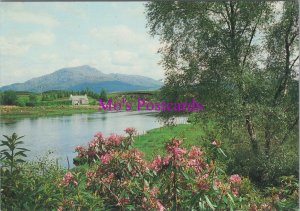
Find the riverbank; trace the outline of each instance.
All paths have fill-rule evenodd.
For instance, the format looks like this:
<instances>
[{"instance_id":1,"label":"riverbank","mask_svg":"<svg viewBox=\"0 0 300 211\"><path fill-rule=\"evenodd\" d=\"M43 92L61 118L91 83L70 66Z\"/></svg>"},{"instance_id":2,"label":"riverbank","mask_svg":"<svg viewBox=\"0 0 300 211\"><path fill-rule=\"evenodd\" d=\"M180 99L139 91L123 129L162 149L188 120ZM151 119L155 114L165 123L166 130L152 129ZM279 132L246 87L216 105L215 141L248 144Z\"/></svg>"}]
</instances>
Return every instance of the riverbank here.
<instances>
[{"instance_id":1,"label":"riverbank","mask_svg":"<svg viewBox=\"0 0 300 211\"><path fill-rule=\"evenodd\" d=\"M60 116L76 114L85 113L106 112L108 112L103 110L99 111L98 105L82 105L78 106L68 105L58 105L56 106L39 106L31 107L9 106L0 106L0 118L5 119L11 119L39 117L56 116ZM136 109L136 105L133 105L133 111L137 110ZM120 112L125 111L124 107L123 109L118 112ZM146 110L143 108L139 110ZM115 112L113 109L111 112Z\"/></svg>"},{"instance_id":2,"label":"riverbank","mask_svg":"<svg viewBox=\"0 0 300 211\"><path fill-rule=\"evenodd\" d=\"M17 118L35 117L52 116L69 115L79 113L91 113L98 112L98 107L97 105L77 106L59 105L61 106L42 106L30 107L8 106L0 106L0 117L4 119Z\"/></svg>"},{"instance_id":3,"label":"riverbank","mask_svg":"<svg viewBox=\"0 0 300 211\"><path fill-rule=\"evenodd\" d=\"M135 141L133 146L137 148L143 152L146 160L151 160L155 155L160 154L165 154L165 144L169 142L173 138L175 137L183 141L182 146L189 147L193 145L200 146L204 144L202 138L205 134L205 131L200 128L199 129L199 125L189 124L178 124L174 126L166 126L158 128L153 129L148 131L144 134L139 135L135 137Z\"/></svg>"}]
</instances>

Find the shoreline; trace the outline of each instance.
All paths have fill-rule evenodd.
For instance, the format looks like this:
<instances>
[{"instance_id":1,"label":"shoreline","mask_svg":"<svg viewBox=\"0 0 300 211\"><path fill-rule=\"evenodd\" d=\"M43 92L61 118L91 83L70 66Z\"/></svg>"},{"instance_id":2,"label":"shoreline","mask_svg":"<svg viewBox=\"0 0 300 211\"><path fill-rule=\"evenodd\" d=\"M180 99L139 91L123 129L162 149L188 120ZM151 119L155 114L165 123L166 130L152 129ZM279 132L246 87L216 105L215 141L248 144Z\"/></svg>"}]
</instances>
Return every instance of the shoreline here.
<instances>
[{"instance_id":1,"label":"shoreline","mask_svg":"<svg viewBox=\"0 0 300 211\"><path fill-rule=\"evenodd\" d=\"M99 106L97 105L83 105L79 106L67 105L63 105L59 106L42 106L30 107L8 106L0 106L0 118L8 120L11 119L34 118L42 117L63 116L67 116L75 114L101 113L109 113L130 112L135 112L135 110L130 111L126 111L125 109L118 111L99 111ZM152 111L148 111L144 109L143 109L138 112L144 112L146 111L150 113L156 114L159 112Z\"/></svg>"}]
</instances>

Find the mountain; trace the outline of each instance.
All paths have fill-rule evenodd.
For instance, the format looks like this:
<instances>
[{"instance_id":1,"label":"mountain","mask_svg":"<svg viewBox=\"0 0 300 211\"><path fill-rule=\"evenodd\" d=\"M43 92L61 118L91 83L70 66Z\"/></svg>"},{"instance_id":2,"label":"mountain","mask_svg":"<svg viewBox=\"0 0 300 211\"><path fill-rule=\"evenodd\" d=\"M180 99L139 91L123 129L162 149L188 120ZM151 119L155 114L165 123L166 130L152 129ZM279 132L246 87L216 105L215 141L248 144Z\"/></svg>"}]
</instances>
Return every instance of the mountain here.
<instances>
[{"instance_id":1,"label":"mountain","mask_svg":"<svg viewBox=\"0 0 300 211\"><path fill-rule=\"evenodd\" d=\"M91 89L95 92L99 92L103 88L109 92L122 91L147 90L159 89L162 85L162 83L158 81L151 78L137 75L117 74L106 74L94 68L84 64L84 66L65 68L56 71L50 74L35 78L33 78L23 83L17 83L1 87L0 90L30 91L37 92L42 92L50 90L69 90L78 91L87 88Z\"/></svg>"}]
</instances>

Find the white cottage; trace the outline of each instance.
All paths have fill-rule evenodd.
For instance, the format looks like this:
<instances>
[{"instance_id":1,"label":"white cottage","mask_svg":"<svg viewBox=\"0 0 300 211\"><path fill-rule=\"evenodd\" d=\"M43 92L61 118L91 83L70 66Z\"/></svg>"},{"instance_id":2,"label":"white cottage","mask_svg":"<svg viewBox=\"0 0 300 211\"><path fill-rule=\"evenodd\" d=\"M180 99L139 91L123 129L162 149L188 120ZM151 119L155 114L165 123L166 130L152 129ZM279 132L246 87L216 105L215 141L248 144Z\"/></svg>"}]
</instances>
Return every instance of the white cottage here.
<instances>
[{"instance_id":1,"label":"white cottage","mask_svg":"<svg viewBox=\"0 0 300 211\"><path fill-rule=\"evenodd\" d=\"M72 100L72 105L86 105L90 102L88 102L88 98L86 94L81 96L70 95L70 100Z\"/></svg>"}]
</instances>

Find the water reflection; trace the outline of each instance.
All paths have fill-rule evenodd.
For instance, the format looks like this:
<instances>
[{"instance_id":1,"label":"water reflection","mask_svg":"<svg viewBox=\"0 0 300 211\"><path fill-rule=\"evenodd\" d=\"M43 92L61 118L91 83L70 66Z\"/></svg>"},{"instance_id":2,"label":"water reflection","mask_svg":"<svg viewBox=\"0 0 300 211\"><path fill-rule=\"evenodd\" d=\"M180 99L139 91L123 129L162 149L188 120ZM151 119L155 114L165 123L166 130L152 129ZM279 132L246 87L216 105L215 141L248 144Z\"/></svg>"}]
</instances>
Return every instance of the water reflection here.
<instances>
[{"instance_id":1,"label":"water reflection","mask_svg":"<svg viewBox=\"0 0 300 211\"><path fill-rule=\"evenodd\" d=\"M26 135L23 139L25 146L31 150L29 156L29 158L42 154L49 150L53 150L55 152L55 156L62 158L61 163L66 167L66 157L68 155L70 162L75 155L74 148L78 145L86 144L92 139L94 134L98 131L101 131L104 135L108 135L112 133L117 133L124 134L124 129L128 127L134 127L141 133L148 130L162 126L161 124L153 114L148 112L130 112L102 113L98 113L86 114L76 114L69 116L48 117L30 118L9 120L1 119L0 122L1 135L11 135L14 131L19 135Z\"/></svg>"}]
</instances>

